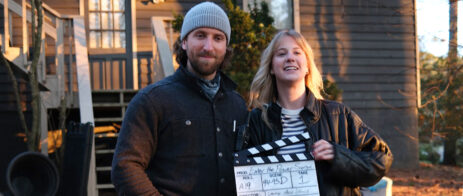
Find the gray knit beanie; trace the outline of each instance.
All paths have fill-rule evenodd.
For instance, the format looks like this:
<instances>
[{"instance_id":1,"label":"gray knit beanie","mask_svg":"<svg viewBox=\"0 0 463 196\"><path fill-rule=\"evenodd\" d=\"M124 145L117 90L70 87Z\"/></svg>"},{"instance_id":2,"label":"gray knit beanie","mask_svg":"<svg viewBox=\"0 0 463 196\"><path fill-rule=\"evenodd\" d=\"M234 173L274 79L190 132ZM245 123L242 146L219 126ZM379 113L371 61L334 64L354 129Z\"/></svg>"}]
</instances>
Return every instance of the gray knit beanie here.
<instances>
[{"instance_id":1,"label":"gray knit beanie","mask_svg":"<svg viewBox=\"0 0 463 196\"><path fill-rule=\"evenodd\" d=\"M184 18L181 30L181 41L192 31L197 28L204 27L214 28L220 30L226 35L228 44L230 40L231 29L228 17L224 11L219 6L214 3L210 2L203 2L191 8L187 13Z\"/></svg>"}]
</instances>

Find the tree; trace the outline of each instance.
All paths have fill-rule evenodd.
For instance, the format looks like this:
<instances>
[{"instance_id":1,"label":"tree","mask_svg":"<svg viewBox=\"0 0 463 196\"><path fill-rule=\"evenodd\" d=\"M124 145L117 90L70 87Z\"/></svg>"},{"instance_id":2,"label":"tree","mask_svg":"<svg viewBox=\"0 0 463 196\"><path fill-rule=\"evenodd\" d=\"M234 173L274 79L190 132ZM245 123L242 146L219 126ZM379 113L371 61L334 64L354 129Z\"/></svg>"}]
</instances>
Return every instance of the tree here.
<instances>
[{"instance_id":1,"label":"tree","mask_svg":"<svg viewBox=\"0 0 463 196\"><path fill-rule=\"evenodd\" d=\"M449 40L448 63L449 63L448 70L449 74L453 75L459 73L454 71L458 64L458 42L457 35L458 31L457 27L458 15L458 0L449 0ZM444 159L443 163L450 165L456 165L456 143L457 139L461 134L458 133L457 127L446 127L447 137L445 137L444 148ZM461 102L459 105L451 105L458 101L454 97L459 95L454 92L459 88L455 84L451 84L453 82L458 82L458 76L456 81L449 80L449 84L450 84L447 95L444 99L447 99L445 104L451 104L446 106L449 110L449 112L452 111L454 106L461 106ZM451 116L447 116L446 121L454 121L459 119L454 119L454 115ZM455 124L450 122L449 124Z\"/></svg>"},{"instance_id":2,"label":"tree","mask_svg":"<svg viewBox=\"0 0 463 196\"><path fill-rule=\"evenodd\" d=\"M437 137L442 139L444 143L444 164L452 165L456 165L456 158L458 154L456 141L463 136L463 116L462 112L463 102L463 59L458 57L449 63L450 58L440 57L436 57L428 53L420 52L421 71L422 97L424 103L419 110L420 141L432 141Z\"/></svg>"}]
</instances>

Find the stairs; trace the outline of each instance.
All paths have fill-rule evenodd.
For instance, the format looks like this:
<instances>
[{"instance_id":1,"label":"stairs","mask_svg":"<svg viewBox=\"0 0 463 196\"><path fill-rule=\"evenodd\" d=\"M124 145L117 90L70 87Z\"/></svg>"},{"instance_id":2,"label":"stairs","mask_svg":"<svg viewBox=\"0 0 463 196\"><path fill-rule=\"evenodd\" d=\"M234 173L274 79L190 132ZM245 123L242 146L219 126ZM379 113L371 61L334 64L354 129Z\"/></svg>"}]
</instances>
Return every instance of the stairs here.
<instances>
[{"instance_id":1,"label":"stairs","mask_svg":"<svg viewBox=\"0 0 463 196\"><path fill-rule=\"evenodd\" d=\"M116 195L113 184L112 185L110 175L111 169L111 164L115 146L117 141L118 132L120 128L121 123L129 102L134 97L138 90L104 90L102 91L92 91L93 108L95 124L95 149L96 171L96 187L100 196L105 196Z\"/></svg>"}]
</instances>

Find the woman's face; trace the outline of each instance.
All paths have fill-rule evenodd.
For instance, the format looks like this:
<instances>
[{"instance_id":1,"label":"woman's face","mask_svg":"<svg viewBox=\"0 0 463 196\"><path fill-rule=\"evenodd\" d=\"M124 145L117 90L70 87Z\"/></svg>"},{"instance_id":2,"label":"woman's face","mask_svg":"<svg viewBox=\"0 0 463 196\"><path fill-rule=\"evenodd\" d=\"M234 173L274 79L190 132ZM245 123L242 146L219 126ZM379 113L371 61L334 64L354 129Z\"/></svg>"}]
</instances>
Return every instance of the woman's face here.
<instances>
[{"instance_id":1,"label":"woman's face","mask_svg":"<svg viewBox=\"0 0 463 196\"><path fill-rule=\"evenodd\" d=\"M277 48L273 56L272 61L271 74L274 74L277 82L290 83L301 83L305 86L305 76L308 72L307 59L305 53L292 37L288 36L284 36L278 41Z\"/></svg>"}]
</instances>

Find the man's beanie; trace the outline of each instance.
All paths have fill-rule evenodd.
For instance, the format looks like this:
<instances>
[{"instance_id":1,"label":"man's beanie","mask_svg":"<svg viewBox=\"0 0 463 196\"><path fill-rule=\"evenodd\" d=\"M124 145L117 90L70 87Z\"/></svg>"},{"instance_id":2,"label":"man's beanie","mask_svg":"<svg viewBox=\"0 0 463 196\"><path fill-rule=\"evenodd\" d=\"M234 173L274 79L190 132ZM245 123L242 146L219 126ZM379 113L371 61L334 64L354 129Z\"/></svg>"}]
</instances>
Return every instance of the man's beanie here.
<instances>
[{"instance_id":1,"label":"man's beanie","mask_svg":"<svg viewBox=\"0 0 463 196\"><path fill-rule=\"evenodd\" d=\"M221 31L226 35L228 44L230 41L231 28L230 25L229 20L225 12L219 6L214 3L210 2L203 2L191 8L187 13L184 18L183 24L181 30L181 41L192 31L197 28L204 27L217 29Z\"/></svg>"}]
</instances>

